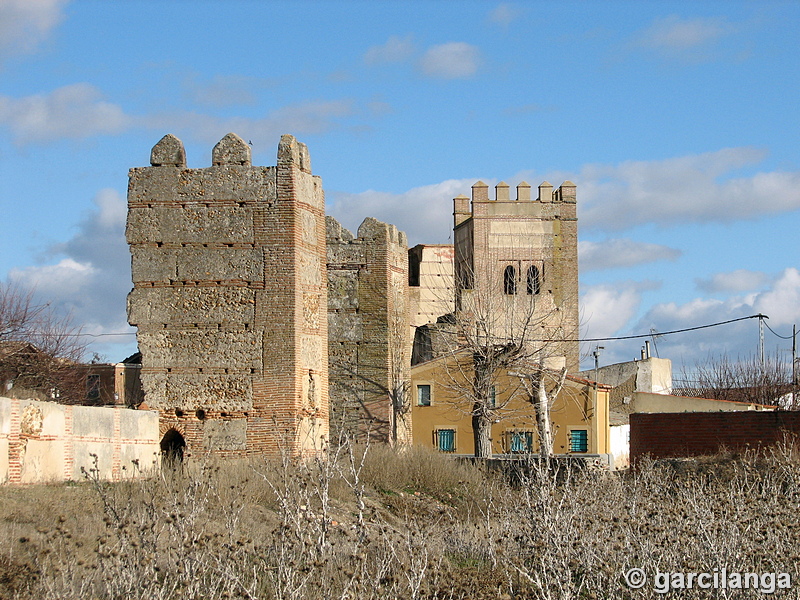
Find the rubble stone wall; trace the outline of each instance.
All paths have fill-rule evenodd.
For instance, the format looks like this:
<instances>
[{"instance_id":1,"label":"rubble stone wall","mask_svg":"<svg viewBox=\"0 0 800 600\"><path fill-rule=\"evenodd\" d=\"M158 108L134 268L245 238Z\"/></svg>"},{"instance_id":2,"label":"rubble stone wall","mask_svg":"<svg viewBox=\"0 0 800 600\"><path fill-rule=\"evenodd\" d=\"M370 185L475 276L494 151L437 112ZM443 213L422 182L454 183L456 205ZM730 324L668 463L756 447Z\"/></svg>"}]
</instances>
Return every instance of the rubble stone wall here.
<instances>
[{"instance_id":1,"label":"rubble stone wall","mask_svg":"<svg viewBox=\"0 0 800 600\"><path fill-rule=\"evenodd\" d=\"M330 371L331 438L336 439L344 434L361 440L368 433L373 439L391 443L410 443L411 431L408 393L410 358L409 296L408 289L408 250L406 235L393 226L368 217L360 226L356 238L329 215L327 219L328 314Z\"/></svg>"},{"instance_id":2,"label":"rubble stone wall","mask_svg":"<svg viewBox=\"0 0 800 600\"><path fill-rule=\"evenodd\" d=\"M184 147L176 137L167 134L152 150L150 167L130 169L126 236L131 250L134 288L128 299L129 323L138 327L138 342L142 357L142 382L147 406L160 412L161 435L175 429L185 441L188 453L240 454L314 451L323 445L328 433L328 367L327 354L324 198L320 179L312 174L307 148L290 136L281 137L276 167L251 166L250 146L234 134L228 134L213 148L211 168L187 169Z\"/></svg>"}]
</instances>

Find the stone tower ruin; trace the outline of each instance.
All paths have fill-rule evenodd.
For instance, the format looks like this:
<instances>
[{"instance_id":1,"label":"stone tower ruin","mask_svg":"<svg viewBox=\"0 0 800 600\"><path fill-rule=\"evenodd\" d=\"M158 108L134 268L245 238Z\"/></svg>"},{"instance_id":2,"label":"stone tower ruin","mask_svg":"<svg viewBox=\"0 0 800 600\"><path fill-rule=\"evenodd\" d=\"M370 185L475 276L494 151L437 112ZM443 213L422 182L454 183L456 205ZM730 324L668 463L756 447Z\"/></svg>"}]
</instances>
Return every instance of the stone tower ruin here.
<instances>
[{"instance_id":1,"label":"stone tower ruin","mask_svg":"<svg viewBox=\"0 0 800 600\"><path fill-rule=\"evenodd\" d=\"M372 440L393 443L411 443L411 433L408 390L410 362L410 342L407 238L396 227L369 217L363 221L355 237L332 217L327 216L329 357L330 365L331 439L337 439L343 434L352 439L362 439L368 434Z\"/></svg>"},{"instance_id":2,"label":"stone tower ruin","mask_svg":"<svg viewBox=\"0 0 800 600\"><path fill-rule=\"evenodd\" d=\"M312 174L307 147L286 134L279 142L276 167L252 166L250 146L237 136L229 133L212 150L212 167L187 169L183 143L168 134L152 149L150 167L130 169L126 236L131 250L134 288L128 298L128 321L138 328L137 338L142 358L142 381L147 406L160 412L162 450L229 455L274 454L283 449L299 455L322 449L328 435L327 289L324 196L320 178Z\"/></svg>"}]
</instances>

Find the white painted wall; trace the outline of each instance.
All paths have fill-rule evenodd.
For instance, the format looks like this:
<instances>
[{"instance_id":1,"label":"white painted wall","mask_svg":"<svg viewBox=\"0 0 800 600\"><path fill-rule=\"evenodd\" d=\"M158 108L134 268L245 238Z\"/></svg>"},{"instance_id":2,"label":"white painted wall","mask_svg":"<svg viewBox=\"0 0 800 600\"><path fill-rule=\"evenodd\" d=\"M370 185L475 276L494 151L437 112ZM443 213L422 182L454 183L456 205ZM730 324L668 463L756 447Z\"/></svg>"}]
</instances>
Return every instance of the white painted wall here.
<instances>
[{"instance_id":1,"label":"white painted wall","mask_svg":"<svg viewBox=\"0 0 800 600\"><path fill-rule=\"evenodd\" d=\"M0 483L34 483L83 479L82 467L88 470L94 468L93 453L98 457L97 466L101 478L115 480L130 477L157 466L160 452L158 413L154 411L140 411L117 407L110 408L79 406L68 406L29 399L23 400L0 397ZM139 469L134 468L134 461L138 461Z\"/></svg>"},{"instance_id":2,"label":"white painted wall","mask_svg":"<svg viewBox=\"0 0 800 600\"><path fill-rule=\"evenodd\" d=\"M614 459L614 469L623 469L629 467L629 448L630 424L610 426L610 452Z\"/></svg>"}]
</instances>

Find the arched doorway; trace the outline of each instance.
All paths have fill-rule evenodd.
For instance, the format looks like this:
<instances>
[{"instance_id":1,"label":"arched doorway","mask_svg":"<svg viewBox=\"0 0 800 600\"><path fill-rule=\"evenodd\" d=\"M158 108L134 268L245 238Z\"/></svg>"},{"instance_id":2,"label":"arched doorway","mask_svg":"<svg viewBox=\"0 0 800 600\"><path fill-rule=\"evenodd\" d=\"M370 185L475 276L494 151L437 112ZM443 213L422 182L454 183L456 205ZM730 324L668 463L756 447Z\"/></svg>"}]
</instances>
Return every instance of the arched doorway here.
<instances>
[{"instance_id":1,"label":"arched doorway","mask_svg":"<svg viewBox=\"0 0 800 600\"><path fill-rule=\"evenodd\" d=\"M186 443L181 433L174 429L170 429L164 436L161 441L160 445L162 457L162 465L166 466L175 467L181 465L183 460Z\"/></svg>"}]
</instances>

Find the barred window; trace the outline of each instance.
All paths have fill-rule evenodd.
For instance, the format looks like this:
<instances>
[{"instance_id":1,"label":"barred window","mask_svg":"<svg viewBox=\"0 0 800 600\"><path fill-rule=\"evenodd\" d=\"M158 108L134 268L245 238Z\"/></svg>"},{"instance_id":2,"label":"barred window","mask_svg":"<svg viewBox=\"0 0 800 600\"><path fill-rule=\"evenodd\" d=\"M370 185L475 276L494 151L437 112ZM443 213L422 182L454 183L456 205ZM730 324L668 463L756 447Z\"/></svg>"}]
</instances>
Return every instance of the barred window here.
<instances>
[{"instance_id":1,"label":"barred window","mask_svg":"<svg viewBox=\"0 0 800 600\"><path fill-rule=\"evenodd\" d=\"M436 441L438 450L442 452L455 452L456 447L455 442L455 430L451 429L440 429L436 431Z\"/></svg>"},{"instance_id":2,"label":"barred window","mask_svg":"<svg viewBox=\"0 0 800 600\"><path fill-rule=\"evenodd\" d=\"M575 429L570 432L570 452L583 453L588 452L588 431L584 429L580 430Z\"/></svg>"},{"instance_id":3,"label":"barred window","mask_svg":"<svg viewBox=\"0 0 800 600\"><path fill-rule=\"evenodd\" d=\"M528 453L532 452L533 442L533 433L530 431L514 431L509 432L510 442L509 447L511 453Z\"/></svg>"}]
</instances>

